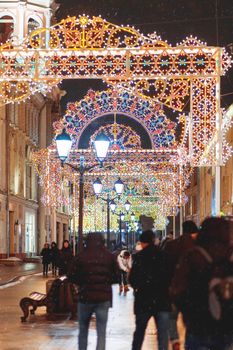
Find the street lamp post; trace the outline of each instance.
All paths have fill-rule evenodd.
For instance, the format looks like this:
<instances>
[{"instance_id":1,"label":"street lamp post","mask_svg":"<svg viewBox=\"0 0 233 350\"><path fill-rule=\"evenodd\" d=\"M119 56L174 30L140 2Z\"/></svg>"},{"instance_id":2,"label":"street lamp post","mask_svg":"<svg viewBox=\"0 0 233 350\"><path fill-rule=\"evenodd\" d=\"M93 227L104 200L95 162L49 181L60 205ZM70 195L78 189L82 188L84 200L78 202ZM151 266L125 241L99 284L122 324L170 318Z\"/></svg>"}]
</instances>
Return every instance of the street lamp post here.
<instances>
[{"instance_id":1,"label":"street lamp post","mask_svg":"<svg viewBox=\"0 0 233 350\"><path fill-rule=\"evenodd\" d=\"M122 247L122 222L124 219L124 214L121 212L120 211L119 218L119 224L120 238L120 244Z\"/></svg>"},{"instance_id":2,"label":"street lamp post","mask_svg":"<svg viewBox=\"0 0 233 350\"><path fill-rule=\"evenodd\" d=\"M80 166L78 167L71 165L73 164L66 163L72 145L72 141L70 135L63 129L62 133L56 136L56 142L58 154L61 161L62 167L65 164L75 171L79 173L79 208L78 239L78 252L81 252L83 249L83 218L84 196L84 174L94 168L98 166L103 167L103 163L105 158L106 158L110 143L109 139L103 134L98 134L94 142L94 146L96 154L97 160L98 158L99 163L91 166L85 166L85 161L84 157L80 157Z\"/></svg>"},{"instance_id":3,"label":"street lamp post","mask_svg":"<svg viewBox=\"0 0 233 350\"><path fill-rule=\"evenodd\" d=\"M133 229L132 231L132 225L131 227L132 232L131 237L131 248L133 248L135 244L135 233ZM135 221L135 215L133 211L131 214L131 222L134 223Z\"/></svg>"},{"instance_id":4,"label":"street lamp post","mask_svg":"<svg viewBox=\"0 0 233 350\"><path fill-rule=\"evenodd\" d=\"M120 245L122 245L122 222L124 219L124 214L121 210L119 214L115 213L114 211L115 211L116 206L113 211L115 215L117 215L119 218L119 229L120 241ZM131 203L127 200L124 205L126 212L128 213L130 209L131 205ZM133 212L132 214L134 215Z\"/></svg>"},{"instance_id":5,"label":"street lamp post","mask_svg":"<svg viewBox=\"0 0 233 350\"><path fill-rule=\"evenodd\" d=\"M107 194L107 198L101 197L98 196L102 193L103 186L99 178L98 178L94 181L93 186L93 188L96 196L107 203L107 247L110 248L110 208L113 212L114 211L116 207L116 203L113 201L117 198L119 198L123 191L124 187L124 185L120 178L115 182L114 187L115 191L117 194L118 195L113 198L110 198L109 194Z\"/></svg>"}]
</instances>

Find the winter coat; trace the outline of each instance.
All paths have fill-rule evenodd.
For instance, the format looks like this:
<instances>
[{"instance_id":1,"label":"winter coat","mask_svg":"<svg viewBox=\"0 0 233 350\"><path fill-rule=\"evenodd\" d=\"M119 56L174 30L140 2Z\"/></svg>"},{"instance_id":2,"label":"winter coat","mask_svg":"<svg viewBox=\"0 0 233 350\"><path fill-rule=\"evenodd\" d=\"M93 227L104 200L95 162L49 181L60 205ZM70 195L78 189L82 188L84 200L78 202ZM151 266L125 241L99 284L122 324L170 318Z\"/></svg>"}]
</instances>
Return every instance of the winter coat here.
<instances>
[{"instance_id":1,"label":"winter coat","mask_svg":"<svg viewBox=\"0 0 233 350\"><path fill-rule=\"evenodd\" d=\"M66 248L62 248L59 253L58 262L59 272L59 276L66 275L71 265L73 259L73 255L70 247Z\"/></svg>"},{"instance_id":2,"label":"winter coat","mask_svg":"<svg viewBox=\"0 0 233 350\"><path fill-rule=\"evenodd\" d=\"M122 250L120 254L117 256L117 260L120 270L124 270L123 271L128 273L130 270L132 266L132 259L130 255L128 259L124 258L124 252L126 252L126 250Z\"/></svg>"},{"instance_id":3,"label":"winter coat","mask_svg":"<svg viewBox=\"0 0 233 350\"><path fill-rule=\"evenodd\" d=\"M153 245L150 245L138 252L133 257L133 263L129 275L129 282L133 288L135 294L134 311L136 315L138 313L149 312L153 314L159 311L170 311L170 303L168 289L169 291L169 284L171 277L168 267L166 256L159 248Z\"/></svg>"},{"instance_id":4,"label":"winter coat","mask_svg":"<svg viewBox=\"0 0 233 350\"><path fill-rule=\"evenodd\" d=\"M55 246L51 248L51 262L55 264L56 265L58 265L59 261L59 248L58 250L57 246Z\"/></svg>"},{"instance_id":5,"label":"winter coat","mask_svg":"<svg viewBox=\"0 0 233 350\"><path fill-rule=\"evenodd\" d=\"M76 283L79 289L78 296L79 302L86 303L99 303L108 301L112 302L112 289L111 284L118 283L119 277L119 269L116 260L112 254L106 249L101 235L93 233L87 237L87 246L82 253L78 254L71 269L68 274L68 278L72 283Z\"/></svg>"},{"instance_id":6,"label":"winter coat","mask_svg":"<svg viewBox=\"0 0 233 350\"><path fill-rule=\"evenodd\" d=\"M164 245L162 249L167 253L170 258L173 265L176 265L181 257L185 254L190 250L193 249L196 243L192 236L188 234L183 234L183 235L173 240L167 241L165 247Z\"/></svg>"},{"instance_id":7,"label":"winter coat","mask_svg":"<svg viewBox=\"0 0 233 350\"><path fill-rule=\"evenodd\" d=\"M42 257L42 264L49 264L51 261L51 256L50 254L51 252L49 248L43 248L40 254Z\"/></svg>"},{"instance_id":8,"label":"winter coat","mask_svg":"<svg viewBox=\"0 0 233 350\"><path fill-rule=\"evenodd\" d=\"M215 336L226 334L233 334L233 322L227 322L227 324L222 324L213 319L209 311L208 287L209 275L209 265L205 257L201 254L199 250L194 248L185 255L183 257L177 266L170 290L170 294L173 301L182 313L184 322L189 333L199 336ZM229 256L227 247L219 242L204 247L208 254L212 257L214 264L218 264ZM233 276L233 264L229 274Z\"/></svg>"}]
</instances>

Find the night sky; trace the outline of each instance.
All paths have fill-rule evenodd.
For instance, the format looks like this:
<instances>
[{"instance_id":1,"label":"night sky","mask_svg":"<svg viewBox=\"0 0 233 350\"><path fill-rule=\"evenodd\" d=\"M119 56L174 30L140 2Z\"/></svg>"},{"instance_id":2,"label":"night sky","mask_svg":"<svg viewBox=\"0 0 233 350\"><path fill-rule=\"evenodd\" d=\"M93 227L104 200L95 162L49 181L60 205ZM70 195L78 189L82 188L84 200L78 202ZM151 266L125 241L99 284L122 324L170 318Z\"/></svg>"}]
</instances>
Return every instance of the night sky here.
<instances>
[{"instance_id":1,"label":"night sky","mask_svg":"<svg viewBox=\"0 0 233 350\"><path fill-rule=\"evenodd\" d=\"M72 14L72 16L86 14L90 16L96 16L100 15L106 20L115 24L133 25L144 34L155 32L161 36L162 40L166 40L170 43L174 45L184 39L191 34L206 42L209 45L217 45L227 47L230 53L230 44L232 44L232 55L233 53L233 0L140 0L71 0L56 0L60 7L56 12L56 16L58 21ZM92 80L69 80L63 82L62 88L67 91L67 95L63 98L62 105L63 113L67 102L81 99L90 87L96 90L106 89L106 85L100 81ZM221 99L222 106L226 108L233 102L233 69L228 71L227 76L222 78Z\"/></svg>"}]
</instances>

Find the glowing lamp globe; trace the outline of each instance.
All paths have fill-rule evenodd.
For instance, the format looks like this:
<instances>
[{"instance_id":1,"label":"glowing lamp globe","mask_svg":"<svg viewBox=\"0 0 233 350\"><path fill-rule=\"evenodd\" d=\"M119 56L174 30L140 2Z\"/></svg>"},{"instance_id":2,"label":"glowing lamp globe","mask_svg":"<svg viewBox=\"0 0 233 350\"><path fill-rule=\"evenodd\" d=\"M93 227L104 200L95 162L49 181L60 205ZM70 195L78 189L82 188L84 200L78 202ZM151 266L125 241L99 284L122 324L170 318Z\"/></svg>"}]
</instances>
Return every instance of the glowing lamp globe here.
<instances>
[{"instance_id":1,"label":"glowing lamp globe","mask_svg":"<svg viewBox=\"0 0 233 350\"><path fill-rule=\"evenodd\" d=\"M96 196L100 195L102 192L103 185L100 179L98 178L94 181L93 186L94 192Z\"/></svg>"},{"instance_id":2,"label":"glowing lamp globe","mask_svg":"<svg viewBox=\"0 0 233 350\"><path fill-rule=\"evenodd\" d=\"M120 196L123 192L124 188L124 184L120 178L115 182L114 186L116 193Z\"/></svg>"},{"instance_id":3,"label":"glowing lamp globe","mask_svg":"<svg viewBox=\"0 0 233 350\"><path fill-rule=\"evenodd\" d=\"M102 133L101 133L97 135L94 142L93 142L96 154L97 157L101 164L104 161L107 155L108 150L110 145L110 141L106 135Z\"/></svg>"},{"instance_id":4,"label":"glowing lamp globe","mask_svg":"<svg viewBox=\"0 0 233 350\"><path fill-rule=\"evenodd\" d=\"M124 205L126 212L129 212L131 205L131 203L127 200Z\"/></svg>"},{"instance_id":5,"label":"glowing lamp globe","mask_svg":"<svg viewBox=\"0 0 233 350\"><path fill-rule=\"evenodd\" d=\"M55 140L57 148L58 155L61 161L64 162L65 162L68 156L72 145L72 141L70 135L63 129L62 133L56 136Z\"/></svg>"}]
</instances>

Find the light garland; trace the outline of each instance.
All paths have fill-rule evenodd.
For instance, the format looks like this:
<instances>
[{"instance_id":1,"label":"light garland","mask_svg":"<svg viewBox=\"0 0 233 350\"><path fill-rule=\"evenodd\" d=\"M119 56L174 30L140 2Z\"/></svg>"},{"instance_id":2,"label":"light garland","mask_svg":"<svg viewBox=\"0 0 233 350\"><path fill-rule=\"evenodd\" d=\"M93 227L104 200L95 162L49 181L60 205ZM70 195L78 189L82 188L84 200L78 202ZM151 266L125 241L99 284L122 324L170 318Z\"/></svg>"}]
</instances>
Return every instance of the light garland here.
<instances>
[{"instance_id":1,"label":"light garland","mask_svg":"<svg viewBox=\"0 0 233 350\"><path fill-rule=\"evenodd\" d=\"M167 118L160 104L152 102L136 96L132 92L121 89L116 90L112 89L109 89L105 91L97 91L89 90L86 96L82 100L68 104L66 112L62 119L54 123L55 132L60 133L64 126L74 140L74 147L79 148L79 140L84 130L90 122L106 114L120 113L124 117L130 117L138 121L143 126L151 140L153 148L161 148L174 147L176 146L175 135L176 124Z\"/></svg>"},{"instance_id":2,"label":"light garland","mask_svg":"<svg viewBox=\"0 0 233 350\"><path fill-rule=\"evenodd\" d=\"M92 144L98 134L102 132L107 136L111 143L110 145L110 149L123 149L123 150L127 148L133 149L134 148L141 148L141 140L139 136L131 127L121 124L117 124L111 123L113 124L109 124L102 126L98 129L96 131L90 138L89 147L92 147Z\"/></svg>"},{"instance_id":3,"label":"light garland","mask_svg":"<svg viewBox=\"0 0 233 350\"><path fill-rule=\"evenodd\" d=\"M159 102L175 110L181 111L190 99L190 112L192 116L192 149L190 153L192 165L202 165L201 157L207 146L215 137L219 130L220 93L219 84L220 76L225 74L231 65L231 58L223 48L211 47L192 36L173 47L155 33L145 36L132 27L117 26L99 17L90 18L84 15L77 18L69 17L49 28L39 28L34 31L18 46L12 42L0 47L0 93L1 103L21 101L37 91L45 92L63 79L85 78L106 80L116 86L120 83L131 87L136 95L142 98ZM212 165L213 156L209 154L205 159L206 164Z\"/></svg>"},{"instance_id":4,"label":"light garland","mask_svg":"<svg viewBox=\"0 0 233 350\"><path fill-rule=\"evenodd\" d=\"M100 92L90 90L85 98L78 102L68 104L67 112L62 119L54 123L55 132L59 134L64 127L69 132L74 141L69 156L68 162L79 168L80 156L85 156L85 163L88 167L97 163L93 152L90 148L85 150L79 149L78 145L80 136L88 124L93 120L111 112L116 113L120 112L139 120L140 124L146 125L149 134L154 143L154 149L149 150L140 148L140 137L130 127L120 124L113 124L102 126L95 132L105 131L110 139L119 141L119 136L124 136L119 147L112 147L105 162L105 169L98 168L89 173L85 174L85 213L91 214L93 220L85 221L85 230L89 230L99 227L103 227L104 214L96 216L96 212L101 209L93 199L93 193L92 184L96 177L100 177L104 188L111 188L112 184L120 176L127 185L125 193L119 202L119 206L123 206L124 202L129 199L134 211L138 216L142 213L153 217L161 227L165 221L157 217L158 207L160 216L165 217L176 206L182 205L185 196L183 192L189 182L190 170L187 163L188 157L186 149L177 147L174 137L174 124L165 116L161 106L134 96L128 92L111 90ZM64 195L64 183L68 181L74 184L78 182L78 174L75 174L69 166L62 168L57 158L55 142L46 151L42 150L35 153L33 159L43 187L46 187L45 195L42 200L45 205L59 206L68 202ZM77 216L78 188L71 197L70 206L70 213ZM165 135L171 135L173 143L171 148L165 138L160 139L161 129ZM186 165L185 171L180 173L180 166ZM132 136L136 142L132 144ZM50 177L50 171L55 173ZM112 220L117 226L117 221ZM112 192L109 196L115 196Z\"/></svg>"}]
</instances>

